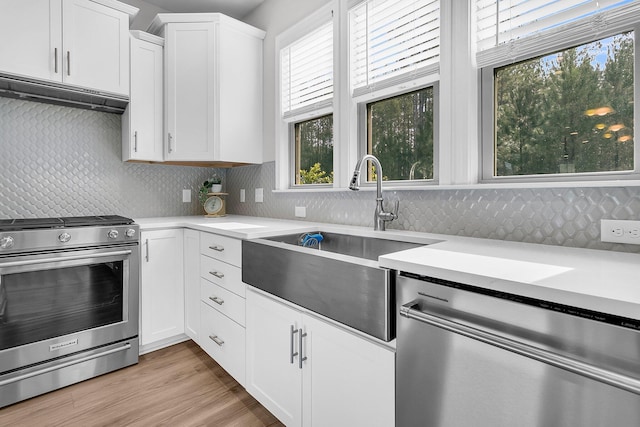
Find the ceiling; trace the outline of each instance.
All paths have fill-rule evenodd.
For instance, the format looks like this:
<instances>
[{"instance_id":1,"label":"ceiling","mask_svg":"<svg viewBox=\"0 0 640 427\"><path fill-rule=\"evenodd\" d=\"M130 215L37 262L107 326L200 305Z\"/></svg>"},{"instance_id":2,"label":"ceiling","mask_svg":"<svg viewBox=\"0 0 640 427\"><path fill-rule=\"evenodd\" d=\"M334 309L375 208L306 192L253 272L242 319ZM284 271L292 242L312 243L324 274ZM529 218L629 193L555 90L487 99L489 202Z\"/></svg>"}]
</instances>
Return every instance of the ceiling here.
<instances>
[{"instance_id":1,"label":"ceiling","mask_svg":"<svg viewBox=\"0 0 640 427\"><path fill-rule=\"evenodd\" d=\"M205 12L209 13L218 12L239 19L244 17L266 0L142 0L145 2L157 6L170 12L183 13Z\"/></svg>"}]
</instances>

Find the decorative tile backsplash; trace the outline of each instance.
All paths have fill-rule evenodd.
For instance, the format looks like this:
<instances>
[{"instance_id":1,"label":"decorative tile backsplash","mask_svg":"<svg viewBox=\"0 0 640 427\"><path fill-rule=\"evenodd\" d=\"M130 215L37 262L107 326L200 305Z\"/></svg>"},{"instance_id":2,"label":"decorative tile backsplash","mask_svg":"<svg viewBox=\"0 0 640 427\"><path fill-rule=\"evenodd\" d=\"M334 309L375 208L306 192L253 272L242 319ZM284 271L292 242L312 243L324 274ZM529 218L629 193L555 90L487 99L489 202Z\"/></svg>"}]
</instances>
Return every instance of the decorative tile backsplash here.
<instances>
[{"instance_id":1,"label":"decorative tile backsplash","mask_svg":"<svg viewBox=\"0 0 640 427\"><path fill-rule=\"evenodd\" d=\"M145 217L191 215L203 213L196 197L199 185L214 172L222 175L229 193L227 211L235 214L294 219L294 206L306 206L307 220L372 227L375 202L373 193L347 191L274 193L275 167L274 162L225 170L218 169L129 163L121 162L121 116L73 108L5 98L0 98L0 218L9 218L117 214L137 218ZM556 245L602 249L640 253L640 246L600 243L600 219L640 219L640 187L612 187L606 188L430 190L426 191L389 191L384 194L389 203L400 199L399 219L390 224L389 228ZM264 188L264 203L254 203L254 188ZM182 203L183 188L192 189L192 203ZM240 188L246 189L246 203L239 203Z\"/></svg>"},{"instance_id":2,"label":"decorative tile backsplash","mask_svg":"<svg viewBox=\"0 0 640 427\"><path fill-rule=\"evenodd\" d=\"M454 235L587 248L604 249L629 252L640 252L640 246L605 243L600 242L600 219L640 219L640 187L613 187L609 188L575 188L495 189L405 191L387 191L384 196L388 203L400 200L399 219L390 224L389 228ZM354 192L346 191L272 193L275 181L275 163L271 162L258 166L247 166L230 170L228 174L228 211L236 214L294 219L294 206L306 206L306 220L373 227L373 215L375 208L375 194L367 191ZM255 203L253 193L255 187L264 187L264 203ZM239 195L241 187L246 191L246 203L240 203Z\"/></svg>"},{"instance_id":3,"label":"decorative tile backsplash","mask_svg":"<svg viewBox=\"0 0 640 427\"><path fill-rule=\"evenodd\" d=\"M121 159L121 115L5 98L0 98L0 218L13 218L115 214L131 217L143 217L191 215L203 212L197 200L197 191L201 183L215 171L225 177L226 170L190 167L125 163ZM182 191L185 187L192 190L192 203L182 203Z\"/></svg>"}]
</instances>

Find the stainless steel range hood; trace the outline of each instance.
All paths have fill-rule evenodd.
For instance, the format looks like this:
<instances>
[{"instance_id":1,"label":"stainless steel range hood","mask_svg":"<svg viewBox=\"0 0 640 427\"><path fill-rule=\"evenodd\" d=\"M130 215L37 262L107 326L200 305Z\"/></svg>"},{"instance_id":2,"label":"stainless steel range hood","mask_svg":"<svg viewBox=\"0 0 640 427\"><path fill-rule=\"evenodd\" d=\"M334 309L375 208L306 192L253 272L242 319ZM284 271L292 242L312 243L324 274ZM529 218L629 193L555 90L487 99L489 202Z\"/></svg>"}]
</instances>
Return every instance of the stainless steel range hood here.
<instances>
[{"instance_id":1,"label":"stainless steel range hood","mask_svg":"<svg viewBox=\"0 0 640 427\"><path fill-rule=\"evenodd\" d=\"M130 101L128 97L65 85L53 82L46 82L0 73L0 96L73 107L111 113L122 114Z\"/></svg>"}]
</instances>

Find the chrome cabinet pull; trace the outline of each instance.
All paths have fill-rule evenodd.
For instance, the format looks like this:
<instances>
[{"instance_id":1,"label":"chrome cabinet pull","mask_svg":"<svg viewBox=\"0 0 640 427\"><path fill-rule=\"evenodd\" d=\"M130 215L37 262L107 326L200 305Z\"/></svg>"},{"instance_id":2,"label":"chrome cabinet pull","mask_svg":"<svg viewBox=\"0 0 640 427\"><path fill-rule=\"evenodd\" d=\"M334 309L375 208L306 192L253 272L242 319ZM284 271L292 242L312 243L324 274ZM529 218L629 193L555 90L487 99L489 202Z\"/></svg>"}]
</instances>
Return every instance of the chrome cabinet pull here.
<instances>
[{"instance_id":1,"label":"chrome cabinet pull","mask_svg":"<svg viewBox=\"0 0 640 427\"><path fill-rule=\"evenodd\" d=\"M210 249L220 252L222 252L224 251L224 247L221 245L212 245L214 246L209 246Z\"/></svg>"},{"instance_id":2,"label":"chrome cabinet pull","mask_svg":"<svg viewBox=\"0 0 640 427\"><path fill-rule=\"evenodd\" d=\"M224 304L224 300L215 296L209 296L209 299L213 301L214 302L219 305L223 305Z\"/></svg>"},{"instance_id":3,"label":"chrome cabinet pull","mask_svg":"<svg viewBox=\"0 0 640 427\"><path fill-rule=\"evenodd\" d=\"M209 335L209 338L213 341L220 347L222 347L223 346L225 342L216 335Z\"/></svg>"},{"instance_id":4,"label":"chrome cabinet pull","mask_svg":"<svg viewBox=\"0 0 640 427\"><path fill-rule=\"evenodd\" d=\"M145 243L146 249L146 254L145 258L146 262L149 262L149 239L146 239Z\"/></svg>"},{"instance_id":5,"label":"chrome cabinet pull","mask_svg":"<svg viewBox=\"0 0 640 427\"><path fill-rule=\"evenodd\" d=\"M294 335L299 332L297 331L299 330L295 329L294 325L291 325L290 336L290 363L293 364L294 362L294 357L298 355L298 352L294 352Z\"/></svg>"},{"instance_id":6,"label":"chrome cabinet pull","mask_svg":"<svg viewBox=\"0 0 640 427\"><path fill-rule=\"evenodd\" d=\"M302 328L300 328L299 331L299 351L300 355L299 360L299 368L302 369L303 367L303 362L307 360L306 356L303 357L303 340L307 335L308 334L303 332Z\"/></svg>"},{"instance_id":7,"label":"chrome cabinet pull","mask_svg":"<svg viewBox=\"0 0 640 427\"><path fill-rule=\"evenodd\" d=\"M411 319L461 335L520 355L582 376L640 395L640 381L630 377L612 372L587 363L511 339L483 330L465 325L424 312L416 308L418 299L400 307L400 315L407 318Z\"/></svg>"},{"instance_id":8,"label":"chrome cabinet pull","mask_svg":"<svg viewBox=\"0 0 640 427\"><path fill-rule=\"evenodd\" d=\"M173 137L172 137L171 133L168 133L168 152L171 153L172 153L173 149L172 148L172 141Z\"/></svg>"},{"instance_id":9,"label":"chrome cabinet pull","mask_svg":"<svg viewBox=\"0 0 640 427\"><path fill-rule=\"evenodd\" d=\"M54 48L54 73L58 74L58 48Z\"/></svg>"},{"instance_id":10,"label":"chrome cabinet pull","mask_svg":"<svg viewBox=\"0 0 640 427\"><path fill-rule=\"evenodd\" d=\"M221 272L215 271L211 271L208 273L218 278L224 278L224 274Z\"/></svg>"},{"instance_id":11,"label":"chrome cabinet pull","mask_svg":"<svg viewBox=\"0 0 640 427\"><path fill-rule=\"evenodd\" d=\"M67 75L70 76L70 51L67 51Z\"/></svg>"},{"instance_id":12,"label":"chrome cabinet pull","mask_svg":"<svg viewBox=\"0 0 640 427\"><path fill-rule=\"evenodd\" d=\"M136 130L134 133L134 152L137 152L138 142L138 134Z\"/></svg>"}]
</instances>

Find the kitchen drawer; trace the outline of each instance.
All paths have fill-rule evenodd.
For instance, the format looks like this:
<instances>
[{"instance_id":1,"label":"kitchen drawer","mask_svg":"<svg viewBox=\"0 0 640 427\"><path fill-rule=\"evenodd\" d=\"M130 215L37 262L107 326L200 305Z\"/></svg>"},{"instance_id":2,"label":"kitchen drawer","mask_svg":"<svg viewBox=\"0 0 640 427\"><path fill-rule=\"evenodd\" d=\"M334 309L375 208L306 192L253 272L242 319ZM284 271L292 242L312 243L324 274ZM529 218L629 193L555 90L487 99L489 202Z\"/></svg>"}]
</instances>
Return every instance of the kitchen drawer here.
<instances>
[{"instance_id":1,"label":"kitchen drawer","mask_svg":"<svg viewBox=\"0 0 640 427\"><path fill-rule=\"evenodd\" d=\"M221 366L244 387L245 383L245 328L235 322L203 302L201 302L201 347Z\"/></svg>"},{"instance_id":2,"label":"kitchen drawer","mask_svg":"<svg viewBox=\"0 0 640 427\"><path fill-rule=\"evenodd\" d=\"M202 232L200 240L200 250L201 254L205 255L236 266L241 268L241 240L204 232Z\"/></svg>"},{"instance_id":3,"label":"kitchen drawer","mask_svg":"<svg viewBox=\"0 0 640 427\"><path fill-rule=\"evenodd\" d=\"M213 282L222 287L244 298L246 294L246 286L242 281L241 268L230 265L207 256L201 255L200 269L201 277Z\"/></svg>"},{"instance_id":4,"label":"kitchen drawer","mask_svg":"<svg viewBox=\"0 0 640 427\"><path fill-rule=\"evenodd\" d=\"M200 289L201 301L207 304L225 315L241 325L245 327L245 299L222 287L205 279L200 278Z\"/></svg>"}]
</instances>

